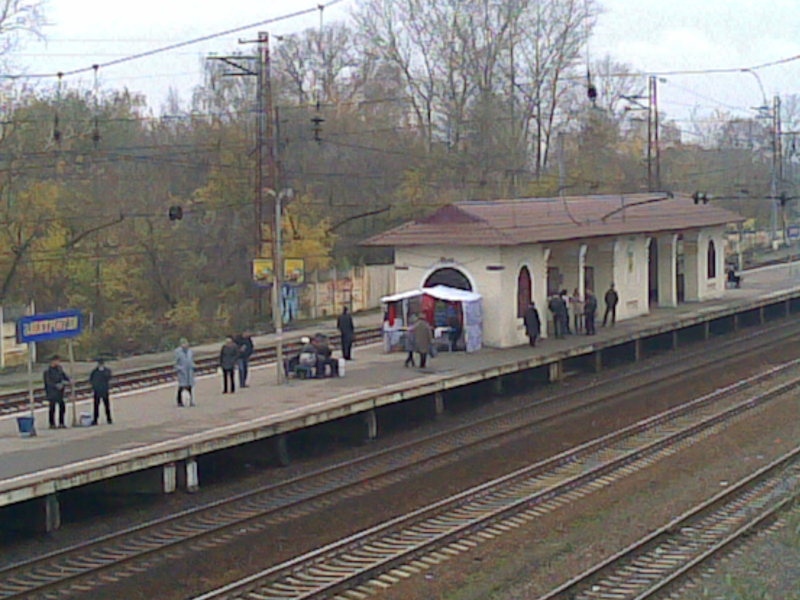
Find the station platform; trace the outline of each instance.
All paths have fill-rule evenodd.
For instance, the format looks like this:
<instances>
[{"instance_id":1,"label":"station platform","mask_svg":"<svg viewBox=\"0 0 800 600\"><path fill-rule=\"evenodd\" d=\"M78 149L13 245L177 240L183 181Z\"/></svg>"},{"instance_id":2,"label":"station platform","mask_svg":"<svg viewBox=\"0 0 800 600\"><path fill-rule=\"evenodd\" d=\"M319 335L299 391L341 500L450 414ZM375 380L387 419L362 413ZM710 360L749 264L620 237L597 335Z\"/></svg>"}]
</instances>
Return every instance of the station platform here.
<instances>
[{"instance_id":1,"label":"station platform","mask_svg":"<svg viewBox=\"0 0 800 600\"><path fill-rule=\"evenodd\" d=\"M117 374L173 364L173 350L130 356L105 361L110 369ZM317 333L322 333L328 336L339 336L336 326L337 316L324 319L291 323L284 332L284 341L298 340L304 336L312 336ZM3 392L22 391L27 390L27 374L23 368L16 371L12 370L0 373L0 388ZM353 314L356 331L381 327L383 315L381 311L376 309ZM196 359L217 356L224 339L217 342L192 345ZM258 349L277 345L276 333L253 335L254 346ZM96 366L95 362L79 362L75 363L74 376L79 379L85 379ZM45 370L47 362L36 365L39 371ZM40 385L40 379L37 375L35 384ZM67 371L70 367L65 361L64 367Z\"/></svg>"},{"instance_id":2,"label":"station platform","mask_svg":"<svg viewBox=\"0 0 800 600\"><path fill-rule=\"evenodd\" d=\"M599 328L596 336L572 335L560 340L544 339L536 348L484 349L475 353L443 353L430 360L427 369L404 368L405 353L384 354L381 344L354 348L354 361L348 362L345 377L319 380L293 380L278 386L275 364L253 368L249 388L236 390L235 394L223 395L220 376L199 377L195 391L197 406L178 408L174 384L112 396L113 425L106 425L102 416L100 426L48 430L46 410L36 411L38 437L20 438L14 416L0 417L0 507L39 498L51 499L62 491L126 474L155 469L165 492L174 492L179 482L190 491L198 487L197 456L262 440L275 440L288 433L325 422L362 413L369 438L378 435L377 408L407 400L429 396L435 400L437 412L444 409L444 395L448 390L544 366L557 378L563 363L573 357L598 356L605 350L716 321L734 322L741 315L764 319L765 310L800 314L800 262L745 271L742 289L729 289L725 299L652 310L649 316L618 322L615 327ZM91 412L90 402L78 402L77 413Z\"/></svg>"}]
</instances>

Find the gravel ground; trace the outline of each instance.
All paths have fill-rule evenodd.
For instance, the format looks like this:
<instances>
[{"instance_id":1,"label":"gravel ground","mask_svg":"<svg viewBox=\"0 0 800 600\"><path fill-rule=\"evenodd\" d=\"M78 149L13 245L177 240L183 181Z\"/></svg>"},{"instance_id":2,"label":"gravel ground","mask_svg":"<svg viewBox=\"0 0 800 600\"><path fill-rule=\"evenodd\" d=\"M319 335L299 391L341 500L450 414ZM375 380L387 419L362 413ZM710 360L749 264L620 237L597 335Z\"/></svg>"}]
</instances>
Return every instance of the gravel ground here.
<instances>
[{"instance_id":1,"label":"gravel ground","mask_svg":"<svg viewBox=\"0 0 800 600\"><path fill-rule=\"evenodd\" d=\"M745 476L794 447L800 435L797 398L791 397L774 404L684 451L596 493L464 555L428 571L423 578L414 578L390 589L381 599L406 600L437 598L443 600L530 600L539 596L639 539L684 511L716 494L727 485ZM759 596L743 596L742 600L756 600ZM771 566L766 560L761 565L762 570ZM778 594L774 600L786 598ZM724 596L725 600L737 597Z\"/></svg>"},{"instance_id":2,"label":"gravel ground","mask_svg":"<svg viewBox=\"0 0 800 600\"><path fill-rule=\"evenodd\" d=\"M157 567L132 579L90 594L90 598L159 598L164 600L189 597L313 549L344 536L544 458L561 449L592 439L790 358L797 350L794 343L707 371L701 380L695 377L676 385L664 385L624 397L601 408L554 422L529 437L481 455L328 508L326 512L265 529L255 535L245 535L220 549L194 553L190 557ZM719 489L716 469L703 478L697 476L689 463L678 460L678 465L659 476L637 475L587 500L549 517L556 520L537 532L513 536L512 547L491 552L490 544L422 578L416 578L388 591L386 598L446 598L455 588L458 597L489 598L493 590L520 573L512 567L525 555L534 559L532 564L548 584L562 579L565 567L561 558L571 557L574 548L581 548L579 555L589 564L618 546L603 533L609 520L602 512L614 510L613 490L622 489L621 498L646 503L659 484L711 493ZM630 505L623 514L626 522L613 525L613 530L643 534L676 512L675 504L658 501L659 511L639 519ZM720 459L730 458L729 443L714 437ZM574 524L579 526L577 533L597 529L589 542L570 532ZM736 466L754 468L766 459L753 456ZM468 588L476 591L474 596L461 596ZM533 553L523 547L535 540ZM701 453L692 462L702 463L705 455ZM528 598L528 592L507 598ZM757 426L763 428L772 421L768 419Z\"/></svg>"},{"instance_id":3,"label":"gravel ground","mask_svg":"<svg viewBox=\"0 0 800 600\"><path fill-rule=\"evenodd\" d=\"M787 518L782 527L770 533L764 532L736 550L734 554L721 560L677 596L682 600L800 600L800 510L795 509Z\"/></svg>"}]
</instances>

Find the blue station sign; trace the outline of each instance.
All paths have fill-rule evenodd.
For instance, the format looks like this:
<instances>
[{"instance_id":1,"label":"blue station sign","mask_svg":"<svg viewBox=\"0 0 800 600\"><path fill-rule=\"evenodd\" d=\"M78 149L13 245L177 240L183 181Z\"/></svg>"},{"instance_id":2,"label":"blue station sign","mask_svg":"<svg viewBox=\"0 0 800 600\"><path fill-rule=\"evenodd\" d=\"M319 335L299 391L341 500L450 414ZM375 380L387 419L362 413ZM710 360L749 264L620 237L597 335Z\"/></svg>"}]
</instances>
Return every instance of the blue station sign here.
<instances>
[{"instance_id":1,"label":"blue station sign","mask_svg":"<svg viewBox=\"0 0 800 600\"><path fill-rule=\"evenodd\" d=\"M17 343L34 343L73 337L78 336L82 332L83 324L82 314L78 309L22 317L17 323Z\"/></svg>"}]
</instances>

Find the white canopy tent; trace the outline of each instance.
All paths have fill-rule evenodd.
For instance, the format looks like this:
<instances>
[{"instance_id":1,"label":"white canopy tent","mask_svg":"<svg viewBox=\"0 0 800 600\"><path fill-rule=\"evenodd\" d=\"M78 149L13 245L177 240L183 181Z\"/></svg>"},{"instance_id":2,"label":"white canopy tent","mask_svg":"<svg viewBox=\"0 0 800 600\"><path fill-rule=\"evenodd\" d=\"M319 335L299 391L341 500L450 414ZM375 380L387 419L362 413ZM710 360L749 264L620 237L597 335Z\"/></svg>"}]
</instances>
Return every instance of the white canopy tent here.
<instances>
[{"instance_id":1,"label":"white canopy tent","mask_svg":"<svg viewBox=\"0 0 800 600\"><path fill-rule=\"evenodd\" d=\"M433 287L402 292L380 299L385 307L384 328L384 343L387 351L398 349L401 344L404 332L408 331L410 315L422 312L430 324L437 330L448 330L447 314L458 316L463 333L464 345L467 352L478 351L482 345L482 327L483 315L481 294L440 285ZM437 311L437 300L446 305L457 306L458 310L446 311Z\"/></svg>"}]
</instances>

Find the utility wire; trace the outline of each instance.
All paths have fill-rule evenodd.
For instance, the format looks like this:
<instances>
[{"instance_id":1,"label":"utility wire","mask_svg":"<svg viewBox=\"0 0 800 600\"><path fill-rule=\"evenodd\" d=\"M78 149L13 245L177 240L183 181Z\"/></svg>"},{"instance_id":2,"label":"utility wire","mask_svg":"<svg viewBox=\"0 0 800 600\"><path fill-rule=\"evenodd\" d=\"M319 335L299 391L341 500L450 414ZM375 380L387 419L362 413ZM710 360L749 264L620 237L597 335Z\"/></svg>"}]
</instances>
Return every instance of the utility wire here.
<instances>
[{"instance_id":1,"label":"utility wire","mask_svg":"<svg viewBox=\"0 0 800 600\"><path fill-rule=\"evenodd\" d=\"M129 55L102 63L99 63L62 72L52 73L21 74L13 75L0 75L1 79L31 79L36 78L40 79L72 76L91 72L100 68L106 68L152 56L233 34L242 32L278 22L292 19L314 13L324 8L329 8L346 0L330 0L325 4L320 4L311 8L301 10L264 20L180 42L142 52Z\"/></svg>"}]
</instances>

